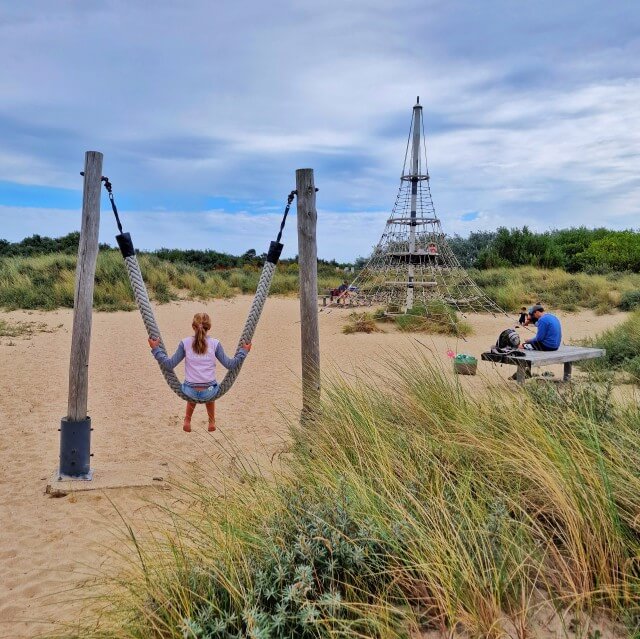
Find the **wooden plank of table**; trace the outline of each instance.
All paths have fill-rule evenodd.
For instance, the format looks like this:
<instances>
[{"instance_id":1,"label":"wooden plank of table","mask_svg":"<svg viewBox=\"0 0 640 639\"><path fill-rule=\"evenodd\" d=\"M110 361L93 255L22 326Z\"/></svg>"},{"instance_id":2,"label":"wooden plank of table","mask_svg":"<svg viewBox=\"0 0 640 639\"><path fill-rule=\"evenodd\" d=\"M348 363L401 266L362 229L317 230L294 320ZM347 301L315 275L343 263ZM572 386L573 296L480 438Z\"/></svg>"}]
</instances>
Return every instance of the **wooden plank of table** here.
<instances>
[{"instance_id":1,"label":"wooden plank of table","mask_svg":"<svg viewBox=\"0 0 640 639\"><path fill-rule=\"evenodd\" d=\"M532 366L542 366L555 364L566 363L598 358L605 355L606 351L602 349L583 347L562 346L556 351L536 351L524 350L522 356L515 356L507 354L503 355L499 363L503 363L516 365L522 361L530 362ZM485 360L484 354L480 357ZM488 356L488 361L492 361Z\"/></svg>"}]
</instances>

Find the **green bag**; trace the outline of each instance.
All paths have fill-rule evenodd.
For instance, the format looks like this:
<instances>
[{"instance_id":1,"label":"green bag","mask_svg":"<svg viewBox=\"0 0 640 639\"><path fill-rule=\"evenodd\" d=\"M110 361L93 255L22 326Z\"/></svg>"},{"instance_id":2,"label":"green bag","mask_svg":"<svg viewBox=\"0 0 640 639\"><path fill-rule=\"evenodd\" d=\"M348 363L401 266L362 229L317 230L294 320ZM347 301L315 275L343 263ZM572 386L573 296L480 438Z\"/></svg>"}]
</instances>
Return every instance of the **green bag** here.
<instances>
[{"instance_id":1,"label":"green bag","mask_svg":"<svg viewBox=\"0 0 640 639\"><path fill-rule=\"evenodd\" d=\"M477 371L477 366L478 360L474 356L465 354L459 354L455 356L453 364L455 373L463 375L475 375Z\"/></svg>"}]
</instances>

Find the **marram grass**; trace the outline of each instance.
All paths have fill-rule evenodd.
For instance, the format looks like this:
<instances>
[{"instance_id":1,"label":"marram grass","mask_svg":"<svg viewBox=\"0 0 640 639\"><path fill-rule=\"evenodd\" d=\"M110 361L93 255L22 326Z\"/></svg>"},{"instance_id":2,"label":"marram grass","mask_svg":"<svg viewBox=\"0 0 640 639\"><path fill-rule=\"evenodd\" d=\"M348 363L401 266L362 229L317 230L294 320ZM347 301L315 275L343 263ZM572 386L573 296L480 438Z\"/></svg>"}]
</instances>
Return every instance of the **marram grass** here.
<instances>
[{"instance_id":1,"label":"marram grass","mask_svg":"<svg viewBox=\"0 0 640 639\"><path fill-rule=\"evenodd\" d=\"M0 307L8 310L23 309L52 310L61 307L73 307L74 300L76 257L62 252L28 257L0 257ZM253 266L223 270L206 271L193 266L164 260L155 255L142 253L137 257L151 298L155 303L164 303L180 298L203 300L231 297L237 293L253 294L256 289L261 269ZM135 310L135 302L121 255L117 250L100 251L97 258L94 294L94 309L104 311ZM289 265L280 264L274 275L270 290L272 294L298 294L298 272ZM320 274L318 282L320 290L334 287L340 278Z\"/></svg>"},{"instance_id":2,"label":"marram grass","mask_svg":"<svg viewBox=\"0 0 640 639\"><path fill-rule=\"evenodd\" d=\"M634 304L633 295L640 291L640 273L611 273L607 275L593 275L585 273L569 273L561 269L545 269L533 267L518 267L481 270L471 270L470 275L485 293L503 309L514 312L527 305L540 301L547 307L573 312L581 308L589 308L600 314L610 313L617 308L628 310Z\"/></svg>"},{"instance_id":3,"label":"marram grass","mask_svg":"<svg viewBox=\"0 0 640 639\"><path fill-rule=\"evenodd\" d=\"M138 559L115 582L105 611L77 636L122 638L313 637L407 637L422 629L463 632L469 637L502 637L510 627L520 637L533 636L530 624L542 605L553 605L575 616L604 614L625 624L632 637L640 618L640 413L636 406L614 408L603 389L592 387L531 386L529 391L502 388L479 397L468 396L459 384L425 359L407 359L384 379L368 373L353 383L326 384L322 405L304 427L293 426L291 449L283 468L268 480L247 465L243 481L223 486L194 482L181 487L187 508L163 514L171 522L145 543L132 538Z\"/></svg>"}]
</instances>

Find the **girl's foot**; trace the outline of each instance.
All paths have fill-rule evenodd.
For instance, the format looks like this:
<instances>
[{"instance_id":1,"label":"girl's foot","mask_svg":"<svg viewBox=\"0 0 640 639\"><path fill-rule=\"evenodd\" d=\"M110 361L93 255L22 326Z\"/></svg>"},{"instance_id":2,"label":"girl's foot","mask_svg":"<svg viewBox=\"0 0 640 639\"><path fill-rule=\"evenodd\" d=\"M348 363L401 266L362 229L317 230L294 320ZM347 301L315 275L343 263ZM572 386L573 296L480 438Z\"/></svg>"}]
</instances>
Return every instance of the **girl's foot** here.
<instances>
[{"instance_id":1,"label":"girl's foot","mask_svg":"<svg viewBox=\"0 0 640 639\"><path fill-rule=\"evenodd\" d=\"M190 420L185 419L184 421L183 428L184 431L190 433L191 431L191 424Z\"/></svg>"},{"instance_id":2,"label":"girl's foot","mask_svg":"<svg viewBox=\"0 0 640 639\"><path fill-rule=\"evenodd\" d=\"M215 431L216 430L215 421L210 421L208 425L208 431L211 432Z\"/></svg>"}]
</instances>

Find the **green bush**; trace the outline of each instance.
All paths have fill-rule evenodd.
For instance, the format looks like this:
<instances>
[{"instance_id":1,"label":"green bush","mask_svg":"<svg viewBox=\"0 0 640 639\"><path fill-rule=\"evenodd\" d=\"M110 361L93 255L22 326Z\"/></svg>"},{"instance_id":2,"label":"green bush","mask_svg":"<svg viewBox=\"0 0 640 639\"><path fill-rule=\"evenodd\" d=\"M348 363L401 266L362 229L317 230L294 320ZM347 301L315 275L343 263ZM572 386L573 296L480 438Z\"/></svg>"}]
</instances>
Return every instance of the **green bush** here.
<instances>
[{"instance_id":1,"label":"green bush","mask_svg":"<svg viewBox=\"0 0 640 639\"><path fill-rule=\"evenodd\" d=\"M640 330L640 311L635 311L621 324L591 339L583 340L583 345L606 349L606 356L583 363L582 367L589 370L603 370L624 371L629 373L634 381L640 380Z\"/></svg>"},{"instance_id":2,"label":"green bush","mask_svg":"<svg viewBox=\"0 0 640 639\"><path fill-rule=\"evenodd\" d=\"M633 231L611 231L604 237L593 242L581 253L575 256L583 265L605 270L640 272L640 234Z\"/></svg>"},{"instance_id":3,"label":"green bush","mask_svg":"<svg viewBox=\"0 0 640 639\"><path fill-rule=\"evenodd\" d=\"M525 226L521 229L508 229L504 227L499 228L490 244L479 253L476 263L478 268L495 268L505 266L518 266L529 265L547 268L560 267L564 265L564 255L551 233L540 234L532 232Z\"/></svg>"},{"instance_id":4,"label":"green bush","mask_svg":"<svg viewBox=\"0 0 640 639\"><path fill-rule=\"evenodd\" d=\"M621 300L619 304L619 308L624 311L631 311L636 309L640 304L640 290L635 290L626 292L622 295Z\"/></svg>"}]
</instances>

